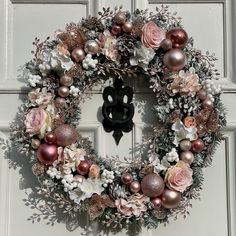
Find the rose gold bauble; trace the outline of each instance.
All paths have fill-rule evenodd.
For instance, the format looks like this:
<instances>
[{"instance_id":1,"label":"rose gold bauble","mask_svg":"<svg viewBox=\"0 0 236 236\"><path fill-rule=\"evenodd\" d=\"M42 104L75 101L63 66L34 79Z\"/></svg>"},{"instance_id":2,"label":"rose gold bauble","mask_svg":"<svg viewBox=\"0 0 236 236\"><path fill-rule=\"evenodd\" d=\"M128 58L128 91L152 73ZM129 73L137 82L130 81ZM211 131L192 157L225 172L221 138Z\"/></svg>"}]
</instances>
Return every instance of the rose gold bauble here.
<instances>
[{"instance_id":1,"label":"rose gold bauble","mask_svg":"<svg viewBox=\"0 0 236 236\"><path fill-rule=\"evenodd\" d=\"M154 209L158 209L161 208L162 204L162 200L161 199L157 197L158 198L153 198L151 201L152 205Z\"/></svg>"},{"instance_id":2,"label":"rose gold bauble","mask_svg":"<svg viewBox=\"0 0 236 236\"><path fill-rule=\"evenodd\" d=\"M90 54L93 55L98 53L100 48L98 44L95 40L88 40L85 44L84 49L85 47L85 52Z\"/></svg>"},{"instance_id":3,"label":"rose gold bauble","mask_svg":"<svg viewBox=\"0 0 236 236\"><path fill-rule=\"evenodd\" d=\"M185 162L189 164L189 165L192 164L192 163L194 159L194 154L192 152L188 151L183 151L185 152L181 152L180 155L180 159Z\"/></svg>"},{"instance_id":4,"label":"rose gold bauble","mask_svg":"<svg viewBox=\"0 0 236 236\"><path fill-rule=\"evenodd\" d=\"M118 24L123 25L124 24L126 20L126 16L125 12L121 11L119 11L114 17L114 21Z\"/></svg>"},{"instance_id":5,"label":"rose gold bauble","mask_svg":"<svg viewBox=\"0 0 236 236\"><path fill-rule=\"evenodd\" d=\"M69 95L70 91L69 91L68 87L64 86L60 86L62 87L59 87L58 92L59 96L65 98L63 97L67 97Z\"/></svg>"},{"instance_id":6,"label":"rose gold bauble","mask_svg":"<svg viewBox=\"0 0 236 236\"><path fill-rule=\"evenodd\" d=\"M131 192L134 193L138 193L140 191L141 187L139 182L138 181L135 181L131 182L131 183L129 187Z\"/></svg>"},{"instance_id":7,"label":"rose gold bauble","mask_svg":"<svg viewBox=\"0 0 236 236\"><path fill-rule=\"evenodd\" d=\"M83 61L83 60L85 57L85 53L83 49L78 47L74 49L71 54L72 60L78 63L82 61Z\"/></svg>"},{"instance_id":8,"label":"rose gold bauble","mask_svg":"<svg viewBox=\"0 0 236 236\"><path fill-rule=\"evenodd\" d=\"M202 140L201 139L197 139L197 140L192 141L192 148L191 148L194 153L200 153L204 148L204 144Z\"/></svg>"},{"instance_id":9,"label":"rose gold bauble","mask_svg":"<svg viewBox=\"0 0 236 236\"><path fill-rule=\"evenodd\" d=\"M60 83L61 85L69 87L70 86L73 84L73 78L69 76L65 75L63 75L60 79Z\"/></svg>"},{"instance_id":10,"label":"rose gold bauble","mask_svg":"<svg viewBox=\"0 0 236 236\"><path fill-rule=\"evenodd\" d=\"M122 30L120 26L118 25L113 25L111 31L111 32L113 35L117 35L121 34Z\"/></svg>"},{"instance_id":11,"label":"rose gold bauble","mask_svg":"<svg viewBox=\"0 0 236 236\"><path fill-rule=\"evenodd\" d=\"M121 176L121 180L123 184L127 185L131 184L131 183L133 180L133 178L131 174L129 173L125 173Z\"/></svg>"},{"instance_id":12,"label":"rose gold bauble","mask_svg":"<svg viewBox=\"0 0 236 236\"><path fill-rule=\"evenodd\" d=\"M61 97L57 97L55 100L55 106L58 108L64 108L66 105L66 100L65 99Z\"/></svg>"},{"instance_id":13,"label":"rose gold bauble","mask_svg":"<svg viewBox=\"0 0 236 236\"><path fill-rule=\"evenodd\" d=\"M176 191L165 188L161 196L162 206L169 209L176 208L179 204L181 200L181 193Z\"/></svg>"},{"instance_id":14,"label":"rose gold bauble","mask_svg":"<svg viewBox=\"0 0 236 236\"><path fill-rule=\"evenodd\" d=\"M39 161L45 165L51 165L58 157L57 146L52 144L52 145L44 143L40 145L37 151L37 157Z\"/></svg>"},{"instance_id":15,"label":"rose gold bauble","mask_svg":"<svg viewBox=\"0 0 236 236\"><path fill-rule=\"evenodd\" d=\"M44 138L45 142L49 144L52 144L56 142L56 137L54 133L52 132L50 132L46 134Z\"/></svg>"},{"instance_id":16,"label":"rose gold bauble","mask_svg":"<svg viewBox=\"0 0 236 236\"><path fill-rule=\"evenodd\" d=\"M169 39L164 39L161 43L161 48L166 51L170 50L172 47L172 41Z\"/></svg>"},{"instance_id":17,"label":"rose gold bauble","mask_svg":"<svg viewBox=\"0 0 236 236\"><path fill-rule=\"evenodd\" d=\"M72 126L65 124L63 124L61 125L55 129L54 133L56 137L56 142L58 146L60 146L65 147L74 143L77 141L77 132L75 128L71 127Z\"/></svg>"},{"instance_id":18,"label":"rose gold bauble","mask_svg":"<svg viewBox=\"0 0 236 236\"><path fill-rule=\"evenodd\" d=\"M197 97L201 100L205 100L207 97L207 91L204 89L200 89L197 93Z\"/></svg>"},{"instance_id":19,"label":"rose gold bauble","mask_svg":"<svg viewBox=\"0 0 236 236\"><path fill-rule=\"evenodd\" d=\"M129 21L125 22L122 26L122 30L126 33L131 33L133 28L133 24L130 22Z\"/></svg>"},{"instance_id":20,"label":"rose gold bauble","mask_svg":"<svg viewBox=\"0 0 236 236\"><path fill-rule=\"evenodd\" d=\"M208 98L206 98L202 103L203 108L212 109L213 107L213 102Z\"/></svg>"},{"instance_id":21,"label":"rose gold bauble","mask_svg":"<svg viewBox=\"0 0 236 236\"><path fill-rule=\"evenodd\" d=\"M84 176L84 175L88 174L91 164L86 160L82 160L79 165L78 165L76 169L79 174Z\"/></svg>"},{"instance_id":22,"label":"rose gold bauble","mask_svg":"<svg viewBox=\"0 0 236 236\"><path fill-rule=\"evenodd\" d=\"M40 140L36 139L32 139L31 143L31 147L34 149L38 149L41 143Z\"/></svg>"},{"instance_id":23,"label":"rose gold bauble","mask_svg":"<svg viewBox=\"0 0 236 236\"><path fill-rule=\"evenodd\" d=\"M141 185L141 189L144 194L149 197L157 197L163 192L164 188L164 182L162 178L159 175L153 173L146 175L142 180Z\"/></svg>"},{"instance_id":24,"label":"rose gold bauble","mask_svg":"<svg viewBox=\"0 0 236 236\"><path fill-rule=\"evenodd\" d=\"M183 140L181 140L180 143L180 149L184 151L186 151L190 150L192 145L190 141L191 140L185 139Z\"/></svg>"},{"instance_id":25,"label":"rose gold bauble","mask_svg":"<svg viewBox=\"0 0 236 236\"><path fill-rule=\"evenodd\" d=\"M186 63L186 57L182 50L178 49L170 49L164 56L164 62L165 66L166 66L172 71L178 71L184 68L184 67Z\"/></svg>"},{"instance_id":26,"label":"rose gold bauble","mask_svg":"<svg viewBox=\"0 0 236 236\"><path fill-rule=\"evenodd\" d=\"M172 41L172 44L174 48L183 48L186 44L188 40L188 36L185 30L184 30L180 28L175 28L173 29L168 32L167 31L166 37Z\"/></svg>"}]
</instances>

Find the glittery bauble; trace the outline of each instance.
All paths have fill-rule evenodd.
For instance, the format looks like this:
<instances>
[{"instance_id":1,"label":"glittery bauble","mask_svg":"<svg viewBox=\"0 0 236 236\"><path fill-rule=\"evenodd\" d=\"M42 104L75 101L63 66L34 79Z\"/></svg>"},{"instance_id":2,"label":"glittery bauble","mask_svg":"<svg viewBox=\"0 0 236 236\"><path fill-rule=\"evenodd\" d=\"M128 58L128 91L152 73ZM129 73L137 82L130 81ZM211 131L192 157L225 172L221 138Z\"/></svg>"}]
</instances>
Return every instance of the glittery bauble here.
<instances>
[{"instance_id":1,"label":"glittery bauble","mask_svg":"<svg viewBox=\"0 0 236 236\"><path fill-rule=\"evenodd\" d=\"M131 182L131 183L129 187L131 192L134 193L138 193L139 192L141 187L139 182L138 181L135 181Z\"/></svg>"},{"instance_id":2,"label":"glittery bauble","mask_svg":"<svg viewBox=\"0 0 236 236\"><path fill-rule=\"evenodd\" d=\"M66 105L66 100L65 99L61 97L57 97L55 100L55 106L58 108L64 108Z\"/></svg>"},{"instance_id":3,"label":"glittery bauble","mask_svg":"<svg viewBox=\"0 0 236 236\"><path fill-rule=\"evenodd\" d=\"M201 139L197 139L197 140L192 141L192 151L196 153L200 153L204 148L204 144L202 140Z\"/></svg>"},{"instance_id":4,"label":"glittery bauble","mask_svg":"<svg viewBox=\"0 0 236 236\"><path fill-rule=\"evenodd\" d=\"M180 141L180 149L184 151L189 151L190 150L192 146L191 142L187 139L183 139L185 140Z\"/></svg>"},{"instance_id":5,"label":"glittery bauble","mask_svg":"<svg viewBox=\"0 0 236 236\"><path fill-rule=\"evenodd\" d=\"M118 24L123 25L125 23L126 19L126 13L121 11L119 11L114 17L114 21Z\"/></svg>"},{"instance_id":6,"label":"glittery bauble","mask_svg":"<svg viewBox=\"0 0 236 236\"><path fill-rule=\"evenodd\" d=\"M70 86L73 84L73 78L69 76L65 75L63 75L60 79L60 83L61 85L69 87Z\"/></svg>"},{"instance_id":7,"label":"glittery bauble","mask_svg":"<svg viewBox=\"0 0 236 236\"><path fill-rule=\"evenodd\" d=\"M203 108L212 109L213 107L213 102L208 98L206 98L202 103Z\"/></svg>"},{"instance_id":8,"label":"glittery bauble","mask_svg":"<svg viewBox=\"0 0 236 236\"><path fill-rule=\"evenodd\" d=\"M181 193L173 190L168 189L164 189L164 190L161 196L162 204L162 206L169 209L176 208L179 204L181 200Z\"/></svg>"},{"instance_id":9,"label":"glittery bauble","mask_svg":"<svg viewBox=\"0 0 236 236\"><path fill-rule=\"evenodd\" d=\"M79 165L78 165L76 169L79 174L84 176L84 175L88 174L91 164L87 161L86 160L82 160Z\"/></svg>"},{"instance_id":10,"label":"glittery bauble","mask_svg":"<svg viewBox=\"0 0 236 236\"><path fill-rule=\"evenodd\" d=\"M141 185L141 189L146 196L151 197L158 197L163 192L164 188L164 182L162 178L159 175L153 173L146 175L142 180Z\"/></svg>"},{"instance_id":11,"label":"glittery bauble","mask_svg":"<svg viewBox=\"0 0 236 236\"><path fill-rule=\"evenodd\" d=\"M186 63L186 57L182 50L178 49L170 49L164 56L164 62L165 66L166 66L172 71L178 71L184 68L184 67Z\"/></svg>"},{"instance_id":12,"label":"glittery bauble","mask_svg":"<svg viewBox=\"0 0 236 236\"><path fill-rule=\"evenodd\" d=\"M175 29L171 29L168 33L167 31L166 37L172 41L172 44L174 48L183 48L186 44L188 40L188 36L185 30L184 30L180 28L173 28Z\"/></svg>"},{"instance_id":13,"label":"glittery bauble","mask_svg":"<svg viewBox=\"0 0 236 236\"><path fill-rule=\"evenodd\" d=\"M34 149L38 149L41 143L40 140L36 139L32 139L31 143L31 147Z\"/></svg>"},{"instance_id":14,"label":"glittery bauble","mask_svg":"<svg viewBox=\"0 0 236 236\"><path fill-rule=\"evenodd\" d=\"M83 49L78 47L74 49L71 54L72 60L78 63L82 61L83 61L83 60L85 57L85 53Z\"/></svg>"},{"instance_id":15,"label":"glittery bauble","mask_svg":"<svg viewBox=\"0 0 236 236\"><path fill-rule=\"evenodd\" d=\"M181 152L180 155L180 159L185 162L189 164L193 164L192 163L194 159L194 154L190 151L183 151L185 152Z\"/></svg>"},{"instance_id":16,"label":"glittery bauble","mask_svg":"<svg viewBox=\"0 0 236 236\"><path fill-rule=\"evenodd\" d=\"M93 55L98 53L99 52L99 48L100 48L98 44L95 40L88 40L85 44L85 52L90 54Z\"/></svg>"},{"instance_id":17,"label":"glittery bauble","mask_svg":"<svg viewBox=\"0 0 236 236\"><path fill-rule=\"evenodd\" d=\"M129 173L125 173L121 176L121 180L123 184L127 185L131 184L131 183L133 180L133 178L131 174Z\"/></svg>"},{"instance_id":18,"label":"glittery bauble","mask_svg":"<svg viewBox=\"0 0 236 236\"><path fill-rule=\"evenodd\" d=\"M170 50L172 47L172 41L169 39L164 39L161 43L161 48L166 51Z\"/></svg>"},{"instance_id":19,"label":"glittery bauble","mask_svg":"<svg viewBox=\"0 0 236 236\"><path fill-rule=\"evenodd\" d=\"M37 157L39 161L45 165L51 165L58 157L58 155L57 146L53 144L52 145L44 143L40 145L37 151Z\"/></svg>"},{"instance_id":20,"label":"glittery bauble","mask_svg":"<svg viewBox=\"0 0 236 236\"><path fill-rule=\"evenodd\" d=\"M198 94L196 94L199 99L201 100L205 100L207 98L207 94L208 95L206 90L205 89L201 89L196 93Z\"/></svg>"},{"instance_id":21,"label":"glittery bauble","mask_svg":"<svg viewBox=\"0 0 236 236\"><path fill-rule=\"evenodd\" d=\"M120 26L118 25L113 25L111 31L111 32L113 35L117 35L121 34L122 30Z\"/></svg>"},{"instance_id":22,"label":"glittery bauble","mask_svg":"<svg viewBox=\"0 0 236 236\"><path fill-rule=\"evenodd\" d=\"M162 204L162 203L161 199L157 197L158 198L153 198L151 201L152 205L154 209L158 209L161 208Z\"/></svg>"},{"instance_id":23,"label":"glittery bauble","mask_svg":"<svg viewBox=\"0 0 236 236\"><path fill-rule=\"evenodd\" d=\"M126 33L131 33L133 28L133 24L130 22L129 21L125 22L122 26L122 30Z\"/></svg>"},{"instance_id":24,"label":"glittery bauble","mask_svg":"<svg viewBox=\"0 0 236 236\"><path fill-rule=\"evenodd\" d=\"M60 86L62 87L59 87L58 92L59 96L65 98L63 97L67 97L69 95L70 91L69 91L68 87L64 86Z\"/></svg>"},{"instance_id":25,"label":"glittery bauble","mask_svg":"<svg viewBox=\"0 0 236 236\"><path fill-rule=\"evenodd\" d=\"M56 142L58 146L60 146L65 147L74 143L77 141L77 132L75 128L71 127L72 126L65 124L63 124L61 125L55 129L54 133L56 136Z\"/></svg>"},{"instance_id":26,"label":"glittery bauble","mask_svg":"<svg viewBox=\"0 0 236 236\"><path fill-rule=\"evenodd\" d=\"M54 133L52 132L50 132L46 134L44 138L45 142L49 144L52 144L56 142L56 137Z\"/></svg>"}]
</instances>

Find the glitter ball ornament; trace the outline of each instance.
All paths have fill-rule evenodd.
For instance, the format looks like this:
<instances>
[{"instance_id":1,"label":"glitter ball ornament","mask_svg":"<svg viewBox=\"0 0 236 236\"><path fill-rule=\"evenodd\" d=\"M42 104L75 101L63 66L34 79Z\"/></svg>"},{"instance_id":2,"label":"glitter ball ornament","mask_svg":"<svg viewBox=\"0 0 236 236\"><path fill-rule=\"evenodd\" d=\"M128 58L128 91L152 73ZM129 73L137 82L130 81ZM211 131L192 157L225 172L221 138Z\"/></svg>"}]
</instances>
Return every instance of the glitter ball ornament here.
<instances>
[{"instance_id":1,"label":"glitter ball ornament","mask_svg":"<svg viewBox=\"0 0 236 236\"><path fill-rule=\"evenodd\" d=\"M57 146L53 144L52 145L44 143L40 145L37 151L37 157L40 162L45 165L51 165L58 157Z\"/></svg>"},{"instance_id":2,"label":"glitter ball ornament","mask_svg":"<svg viewBox=\"0 0 236 236\"><path fill-rule=\"evenodd\" d=\"M184 67L186 63L186 57L182 50L176 49L170 49L164 56L164 65L168 67L171 71L178 71L184 68Z\"/></svg>"},{"instance_id":3,"label":"glitter ball ornament","mask_svg":"<svg viewBox=\"0 0 236 236\"><path fill-rule=\"evenodd\" d=\"M125 23L126 19L126 13L122 11L120 11L114 16L114 20L117 24L122 25Z\"/></svg>"},{"instance_id":4,"label":"glitter ball ornament","mask_svg":"<svg viewBox=\"0 0 236 236\"><path fill-rule=\"evenodd\" d=\"M204 144L202 140L201 139L197 139L197 140L192 141L192 147L191 148L194 153L200 153L204 148Z\"/></svg>"},{"instance_id":5,"label":"glitter ball ornament","mask_svg":"<svg viewBox=\"0 0 236 236\"><path fill-rule=\"evenodd\" d=\"M165 188L161 196L162 206L166 208L171 209L176 208L179 204L181 200L181 193L176 191Z\"/></svg>"},{"instance_id":6,"label":"glitter ball ornament","mask_svg":"<svg viewBox=\"0 0 236 236\"><path fill-rule=\"evenodd\" d=\"M87 174L88 174L91 164L86 160L82 160L79 165L78 165L76 169L78 173L79 174L83 176Z\"/></svg>"},{"instance_id":7,"label":"glitter ball ornament","mask_svg":"<svg viewBox=\"0 0 236 236\"><path fill-rule=\"evenodd\" d=\"M146 175L142 180L141 185L141 189L146 196L151 197L158 197L163 192L164 188L164 182L162 178L159 175L153 173Z\"/></svg>"},{"instance_id":8,"label":"glitter ball ornament","mask_svg":"<svg viewBox=\"0 0 236 236\"><path fill-rule=\"evenodd\" d=\"M188 36L185 30L184 30L180 28L173 28L175 29L171 29L169 32L168 31L166 35L167 39L170 39L174 48L183 48L186 44L188 40Z\"/></svg>"},{"instance_id":9,"label":"glitter ball ornament","mask_svg":"<svg viewBox=\"0 0 236 236\"><path fill-rule=\"evenodd\" d=\"M56 142L58 146L60 146L65 147L74 143L77 141L77 132L74 128L69 125L65 124L64 124L62 125L61 125L55 129L54 133L56 137Z\"/></svg>"},{"instance_id":10,"label":"glitter ball ornament","mask_svg":"<svg viewBox=\"0 0 236 236\"><path fill-rule=\"evenodd\" d=\"M133 181L133 178L131 174L129 173L125 173L121 176L121 180L123 184L128 185Z\"/></svg>"},{"instance_id":11,"label":"glitter ball ornament","mask_svg":"<svg viewBox=\"0 0 236 236\"><path fill-rule=\"evenodd\" d=\"M129 187L129 188L132 193L136 193L139 192L141 187L139 182L137 181L133 181L133 183L132 181Z\"/></svg>"},{"instance_id":12,"label":"glitter ball ornament","mask_svg":"<svg viewBox=\"0 0 236 236\"><path fill-rule=\"evenodd\" d=\"M191 140L185 139L181 141L180 142L180 149L184 151L187 151L191 149L192 145L193 144L189 141Z\"/></svg>"}]
</instances>

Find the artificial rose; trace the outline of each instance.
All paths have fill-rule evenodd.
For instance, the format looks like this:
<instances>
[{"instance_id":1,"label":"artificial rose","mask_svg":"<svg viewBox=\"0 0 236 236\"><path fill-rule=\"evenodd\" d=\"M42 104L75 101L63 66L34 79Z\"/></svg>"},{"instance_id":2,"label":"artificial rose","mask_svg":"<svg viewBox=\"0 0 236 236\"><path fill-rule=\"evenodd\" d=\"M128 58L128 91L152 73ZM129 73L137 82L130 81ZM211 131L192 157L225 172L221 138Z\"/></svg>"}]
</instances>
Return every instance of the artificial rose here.
<instances>
[{"instance_id":1,"label":"artificial rose","mask_svg":"<svg viewBox=\"0 0 236 236\"><path fill-rule=\"evenodd\" d=\"M189 164L186 163L182 161L179 161L176 165L169 168L165 176L165 180L166 184L170 189L175 190L179 192L183 192L185 191L187 187L191 186L193 182L192 176L193 172L189 165Z\"/></svg>"},{"instance_id":2,"label":"artificial rose","mask_svg":"<svg viewBox=\"0 0 236 236\"><path fill-rule=\"evenodd\" d=\"M50 122L50 118L46 111L43 109L39 107L38 108L34 108L30 110L28 114L26 115L25 120L26 132L31 136L38 134L41 139L43 137L46 131L49 126Z\"/></svg>"},{"instance_id":3,"label":"artificial rose","mask_svg":"<svg viewBox=\"0 0 236 236\"><path fill-rule=\"evenodd\" d=\"M94 178L98 178L100 174L100 167L98 165L94 164L92 164L89 170L89 177Z\"/></svg>"},{"instance_id":4,"label":"artificial rose","mask_svg":"<svg viewBox=\"0 0 236 236\"><path fill-rule=\"evenodd\" d=\"M164 30L156 25L153 21L150 21L143 26L141 40L144 46L148 48L152 48L157 49L159 48L162 41L166 38L166 34Z\"/></svg>"},{"instance_id":5,"label":"artificial rose","mask_svg":"<svg viewBox=\"0 0 236 236\"><path fill-rule=\"evenodd\" d=\"M47 92L46 88L43 88L41 92L40 89L32 90L28 95L29 99L34 106L42 106L44 107L48 105L52 99L52 94Z\"/></svg>"}]
</instances>

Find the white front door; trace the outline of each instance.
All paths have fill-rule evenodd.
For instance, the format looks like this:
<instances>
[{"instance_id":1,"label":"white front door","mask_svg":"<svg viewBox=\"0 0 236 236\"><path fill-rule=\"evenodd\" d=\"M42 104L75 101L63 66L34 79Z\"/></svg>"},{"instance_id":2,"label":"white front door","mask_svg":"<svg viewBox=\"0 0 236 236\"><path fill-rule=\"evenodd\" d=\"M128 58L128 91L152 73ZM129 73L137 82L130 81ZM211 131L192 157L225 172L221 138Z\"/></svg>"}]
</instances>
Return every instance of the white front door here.
<instances>
[{"instance_id":1,"label":"white front door","mask_svg":"<svg viewBox=\"0 0 236 236\"><path fill-rule=\"evenodd\" d=\"M177 11L179 16L183 17L183 24L188 32L195 40L195 46L203 51L215 52L218 59L216 65L220 72L222 79L218 82L223 85L223 101L227 108L228 112L227 118L228 122L224 140L218 148L214 157L213 166L205 170L205 181L201 201L193 201L193 207L190 211L190 215L185 220L180 216L176 221L172 220L165 228L162 224L157 230L143 230L141 235L184 236L236 236L235 176L236 122L236 111L235 107L236 91L235 79L236 75L236 49L234 40L236 36L235 29L236 6L234 0L167 0L163 1L153 0L122 0L116 1L108 0L1 0L0 5L0 127L0 137L7 137L9 124L17 112L17 108L22 102L24 94L23 83L17 80L19 66L31 59L32 42L35 36L43 39L49 36L53 37L55 29L63 29L66 23L80 21L81 17L86 17L90 14L93 15L103 7L122 5L126 9L133 12L136 7L141 9L148 8L154 12L156 6L164 3L170 6L171 11ZM78 228L72 232L68 231L63 223L56 223L52 228L44 221L32 223L26 219L36 211L24 205L22 199L26 198L25 190L34 184L30 167L25 159L12 151L11 158L22 158L23 169L8 169L8 160L0 157L0 236L42 236L82 235L86 230ZM79 129L82 134L89 137L98 153L105 157L118 155L122 157L131 155L135 145L141 140L143 130L147 124L152 123L152 117L148 111L152 103L152 96L141 82L135 82L135 115L134 120L135 124L133 132L124 135L117 148L111 134L104 132L101 122L101 115L100 108L103 102L100 90L95 90L92 99L86 101L82 107L82 117ZM96 236L96 225L93 230ZM118 235L125 235L124 231Z\"/></svg>"}]
</instances>

